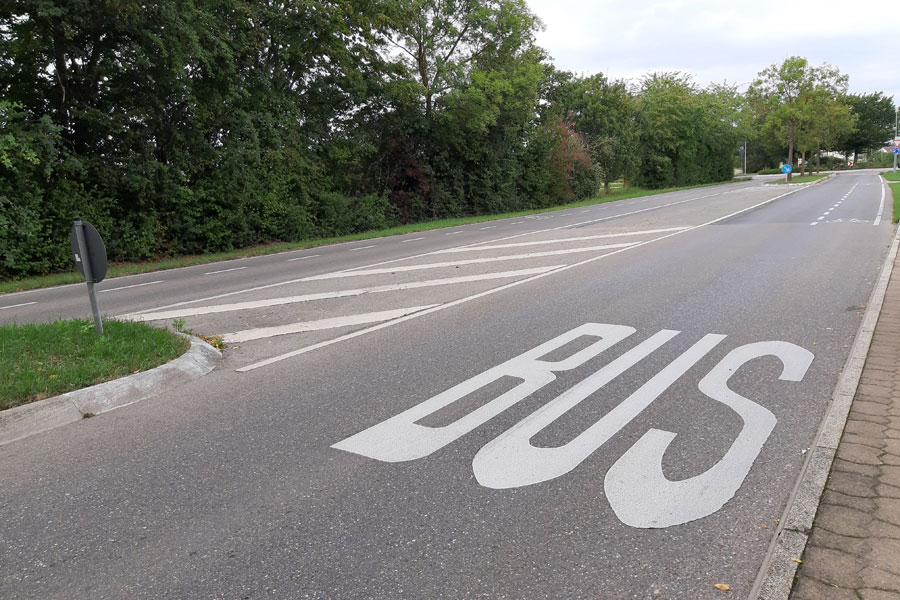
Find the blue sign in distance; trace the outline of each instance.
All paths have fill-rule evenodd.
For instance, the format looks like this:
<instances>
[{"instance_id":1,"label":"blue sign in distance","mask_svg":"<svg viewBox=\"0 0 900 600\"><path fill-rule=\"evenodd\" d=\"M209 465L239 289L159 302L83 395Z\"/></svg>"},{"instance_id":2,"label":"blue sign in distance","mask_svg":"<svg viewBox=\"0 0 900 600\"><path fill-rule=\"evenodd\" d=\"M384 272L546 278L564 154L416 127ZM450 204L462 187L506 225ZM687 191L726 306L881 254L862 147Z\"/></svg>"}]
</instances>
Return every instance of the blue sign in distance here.
<instances>
[{"instance_id":1,"label":"blue sign in distance","mask_svg":"<svg viewBox=\"0 0 900 600\"><path fill-rule=\"evenodd\" d=\"M782 166L781 171L786 174L791 172L792 170L792 166L788 164L786 164Z\"/></svg>"},{"instance_id":2,"label":"blue sign in distance","mask_svg":"<svg viewBox=\"0 0 900 600\"><path fill-rule=\"evenodd\" d=\"M893 154L898 155L896 154L900 154L900 148L894 148L893 150Z\"/></svg>"}]
</instances>

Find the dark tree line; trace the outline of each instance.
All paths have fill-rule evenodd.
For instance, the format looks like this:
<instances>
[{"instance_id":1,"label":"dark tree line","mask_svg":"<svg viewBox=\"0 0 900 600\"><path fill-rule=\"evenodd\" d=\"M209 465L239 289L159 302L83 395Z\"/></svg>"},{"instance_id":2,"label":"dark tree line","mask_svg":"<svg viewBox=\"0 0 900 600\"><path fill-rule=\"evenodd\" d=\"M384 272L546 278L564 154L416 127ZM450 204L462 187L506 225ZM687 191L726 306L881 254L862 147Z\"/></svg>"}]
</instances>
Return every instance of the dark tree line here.
<instances>
[{"instance_id":1,"label":"dark tree line","mask_svg":"<svg viewBox=\"0 0 900 600\"><path fill-rule=\"evenodd\" d=\"M211 252L279 240L288 241L343 234L423 220L553 206L598 195L613 181L656 188L731 179L742 103L734 89L721 86L702 89L681 73L650 74L636 88L600 75L584 77L556 69L533 37L541 25L522 0L178 0L150 3L127 0L8 0L0 10L0 278L12 278L71 268L67 240L73 215L92 221L104 235L112 261L138 260L157 256Z\"/></svg>"}]
</instances>

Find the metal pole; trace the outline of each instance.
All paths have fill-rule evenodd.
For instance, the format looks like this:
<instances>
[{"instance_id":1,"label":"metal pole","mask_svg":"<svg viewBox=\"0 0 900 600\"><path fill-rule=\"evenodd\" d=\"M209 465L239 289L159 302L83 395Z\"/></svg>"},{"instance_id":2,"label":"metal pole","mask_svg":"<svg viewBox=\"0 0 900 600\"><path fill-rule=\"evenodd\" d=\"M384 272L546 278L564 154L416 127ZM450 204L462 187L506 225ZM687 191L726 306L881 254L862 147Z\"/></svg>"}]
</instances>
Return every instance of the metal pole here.
<instances>
[{"instance_id":1,"label":"metal pole","mask_svg":"<svg viewBox=\"0 0 900 600\"><path fill-rule=\"evenodd\" d=\"M100 315L94 287L95 283L90 262L88 258L87 247L84 234L83 223L80 217L76 217L74 223L75 230L82 264L87 284L90 302L96 329L98 335L102 336L103 333L102 322Z\"/></svg>"},{"instance_id":2,"label":"metal pole","mask_svg":"<svg viewBox=\"0 0 900 600\"><path fill-rule=\"evenodd\" d=\"M900 108L899 106L895 112L895 121L894 144L894 149L898 148L896 141L898 137L898 115L900 115ZM895 151L893 154L893 173L897 171L898 156Z\"/></svg>"}]
</instances>

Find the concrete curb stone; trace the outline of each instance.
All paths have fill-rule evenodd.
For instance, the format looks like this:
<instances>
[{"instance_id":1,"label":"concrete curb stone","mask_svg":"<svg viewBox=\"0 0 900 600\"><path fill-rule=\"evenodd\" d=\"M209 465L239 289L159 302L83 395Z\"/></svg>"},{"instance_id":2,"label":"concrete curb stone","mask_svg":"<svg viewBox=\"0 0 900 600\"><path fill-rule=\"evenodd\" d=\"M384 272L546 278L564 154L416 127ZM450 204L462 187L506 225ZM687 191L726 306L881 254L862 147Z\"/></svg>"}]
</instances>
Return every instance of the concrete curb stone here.
<instances>
[{"instance_id":1,"label":"concrete curb stone","mask_svg":"<svg viewBox=\"0 0 900 600\"><path fill-rule=\"evenodd\" d=\"M188 336L192 345L184 354L156 368L0 412L0 446L48 430L83 419L87 415L96 415L129 405L175 388L212 371L221 361L222 353L196 336Z\"/></svg>"}]
</instances>

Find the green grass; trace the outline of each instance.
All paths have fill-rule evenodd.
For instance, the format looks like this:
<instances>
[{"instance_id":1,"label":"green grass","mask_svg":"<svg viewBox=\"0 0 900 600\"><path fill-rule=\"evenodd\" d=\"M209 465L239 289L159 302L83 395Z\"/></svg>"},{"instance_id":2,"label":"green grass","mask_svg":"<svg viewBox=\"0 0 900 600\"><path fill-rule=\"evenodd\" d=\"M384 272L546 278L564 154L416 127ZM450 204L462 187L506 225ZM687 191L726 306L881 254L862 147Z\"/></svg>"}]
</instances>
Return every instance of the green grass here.
<instances>
[{"instance_id":1,"label":"green grass","mask_svg":"<svg viewBox=\"0 0 900 600\"><path fill-rule=\"evenodd\" d=\"M717 183L652 190L637 188L622 189L622 183L612 183L610 194L583 201L563 205L509 213L445 219L406 225L338 237L314 239L297 242L267 244L231 251L173 258L137 263L111 264L107 271L107 278L146 273L295 250L307 249L332 244L406 234L556 211L656 194L727 184L732 182ZM0 282L0 294L84 282L83 278L76 271Z\"/></svg>"},{"instance_id":2,"label":"green grass","mask_svg":"<svg viewBox=\"0 0 900 600\"><path fill-rule=\"evenodd\" d=\"M896 223L900 222L900 184L895 182L900 182L900 169L896 172L892 171L881 172L882 176L889 182L894 182L894 184L889 186L891 188L893 195L893 213L892 222Z\"/></svg>"},{"instance_id":3,"label":"green grass","mask_svg":"<svg viewBox=\"0 0 900 600\"><path fill-rule=\"evenodd\" d=\"M828 174L809 174L801 176L796 175L792 177L791 183L806 183L816 181L828 177ZM784 184L788 182L784 179L778 179L778 180L767 182L769 184Z\"/></svg>"},{"instance_id":4,"label":"green grass","mask_svg":"<svg viewBox=\"0 0 900 600\"><path fill-rule=\"evenodd\" d=\"M0 326L0 410L6 409L78 389L158 366L184 353L191 344L188 340L167 330L154 328L142 323L103 320L104 335L97 337L92 320L60 320L50 323Z\"/></svg>"}]
</instances>

